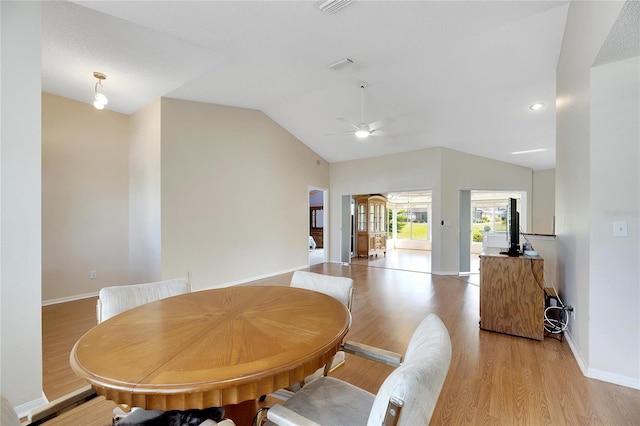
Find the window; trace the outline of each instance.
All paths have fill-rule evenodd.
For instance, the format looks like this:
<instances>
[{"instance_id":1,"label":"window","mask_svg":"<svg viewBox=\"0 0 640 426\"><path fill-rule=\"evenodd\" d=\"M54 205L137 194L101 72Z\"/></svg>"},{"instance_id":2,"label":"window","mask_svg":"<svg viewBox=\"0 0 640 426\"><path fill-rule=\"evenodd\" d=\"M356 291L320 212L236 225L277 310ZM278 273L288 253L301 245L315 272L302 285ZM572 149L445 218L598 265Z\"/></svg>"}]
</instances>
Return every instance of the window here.
<instances>
[{"instance_id":1,"label":"window","mask_svg":"<svg viewBox=\"0 0 640 426\"><path fill-rule=\"evenodd\" d=\"M422 241L428 241L430 237L429 232L429 224L431 204L431 191L414 191L416 192L393 193L388 194L389 205L388 212L388 239Z\"/></svg>"},{"instance_id":2,"label":"window","mask_svg":"<svg viewBox=\"0 0 640 426\"><path fill-rule=\"evenodd\" d=\"M494 192L488 191L472 191L471 199L472 237L472 242L482 242L482 232L487 226L492 231L504 232L507 228L506 217L508 198L511 197L520 199L522 194L514 192L498 191Z\"/></svg>"},{"instance_id":3,"label":"window","mask_svg":"<svg viewBox=\"0 0 640 426\"><path fill-rule=\"evenodd\" d=\"M428 240L428 209L425 205L424 207L410 207L406 209L401 209L397 211L397 238L400 239L423 240Z\"/></svg>"}]
</instances>

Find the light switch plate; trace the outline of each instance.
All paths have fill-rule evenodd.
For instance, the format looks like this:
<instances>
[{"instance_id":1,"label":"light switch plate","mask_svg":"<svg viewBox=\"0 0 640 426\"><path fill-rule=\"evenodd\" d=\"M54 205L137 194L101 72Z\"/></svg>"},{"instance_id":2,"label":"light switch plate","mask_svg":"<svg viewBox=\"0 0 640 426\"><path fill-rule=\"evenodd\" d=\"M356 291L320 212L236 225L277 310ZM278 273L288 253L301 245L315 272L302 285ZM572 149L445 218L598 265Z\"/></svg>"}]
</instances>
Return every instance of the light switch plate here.
<instances>
[{"instance_id":1,"label":"light switch plate","mask_svg":"<svg viewBox=\"0 0 640 426\"><path fill-rule=\"evenodd\" d=\"M627 223L626 221L614 221L613 224L613 236L616 237L626 237L628 236L628 232Z\"/></svg>"}]
</instances>

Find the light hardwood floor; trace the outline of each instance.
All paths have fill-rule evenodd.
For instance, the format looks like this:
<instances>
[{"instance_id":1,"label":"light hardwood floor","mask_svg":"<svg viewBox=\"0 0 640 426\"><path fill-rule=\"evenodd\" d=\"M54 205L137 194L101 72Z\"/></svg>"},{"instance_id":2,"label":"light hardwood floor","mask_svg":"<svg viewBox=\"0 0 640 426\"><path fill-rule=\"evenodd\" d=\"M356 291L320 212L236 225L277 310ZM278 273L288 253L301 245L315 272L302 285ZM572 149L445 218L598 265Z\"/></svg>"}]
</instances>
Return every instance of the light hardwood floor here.
<instances>
[{"instance_id":1,"label":"light hardwood floor","mask_svg":"<svg viewBox=\"0 0 640 426\"><path fill-rule=\"evenodd\" d=\"M451 336L453 353L450 369L432 419L431 425L515 425L640 425L640 391L584 378L566 342L547 337L543 342L479 330L479 287L468 282L468 277L445 276L368 266L363 262L349 266L326 264L314 265L308 269L314 272L352 277L355 282L352 326L346 338L403 353L414 329L427 314L433 312L441 317ZM51 400L83 385L82 381L76 378L68 366L68 356L74 342L95 323L95 298L43 308L44 391ZM346 364L333 375L375 393L392 368L348 355ZM50 425L106 425L110 423L112 403L99 397L46 423ZM291 273L250 283L265 285L288 285Z\"/></svg>"}]
</instances>

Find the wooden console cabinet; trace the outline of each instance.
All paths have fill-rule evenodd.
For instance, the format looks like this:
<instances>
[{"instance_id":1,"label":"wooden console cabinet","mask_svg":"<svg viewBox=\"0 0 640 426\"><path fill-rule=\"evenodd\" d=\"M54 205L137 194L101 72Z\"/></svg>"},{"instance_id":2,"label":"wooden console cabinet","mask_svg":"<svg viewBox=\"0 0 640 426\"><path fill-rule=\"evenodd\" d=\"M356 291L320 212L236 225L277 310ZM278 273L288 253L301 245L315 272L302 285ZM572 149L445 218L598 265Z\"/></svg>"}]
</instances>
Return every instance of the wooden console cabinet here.
<instances>
[{"instance_id":1,"label":"wooden console cabinet","mask_svg":"<svg viewBox=\"0 0 640 426\"><path fill-rule=\"evenodd\" d=\"M480 329L489 330L543 341L544 335L544 304L543 259L539 257L533 258L521 256L517 257L511 257L504 255L480 254Z\"/></svg>"},{"instance_id":2,"label":"wooden console cabinet","mask_svg":"<svg viewBox=\"0 0 640 426\"><path fill-rule=\"evenodd\" d=\"M386 254L387 221L386 198L379 195L368 195L355 197L356 205L356 226L357 248L357 255L365 257L378 256L378 254Z\"/></svg>"}]
</instances>

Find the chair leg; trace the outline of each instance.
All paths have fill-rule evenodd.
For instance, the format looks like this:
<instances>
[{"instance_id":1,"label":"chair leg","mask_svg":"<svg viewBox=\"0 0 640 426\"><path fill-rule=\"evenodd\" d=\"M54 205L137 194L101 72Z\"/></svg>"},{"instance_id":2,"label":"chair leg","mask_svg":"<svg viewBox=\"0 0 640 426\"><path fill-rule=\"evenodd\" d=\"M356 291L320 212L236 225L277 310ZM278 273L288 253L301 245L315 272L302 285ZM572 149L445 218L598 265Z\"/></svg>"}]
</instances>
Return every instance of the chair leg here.
<instances>
[{"instance_id":1,"label":"chair leg","mask_svg":"<svg viewBox=\"0 0 640 426\"><path fill-rule=\"evenodd\" d=\"M261 426L266 422L267 418L267 411L268 411L270 407L262 407L257 411L252 423L252 426Z\"/></svg>"}]
</instances>

